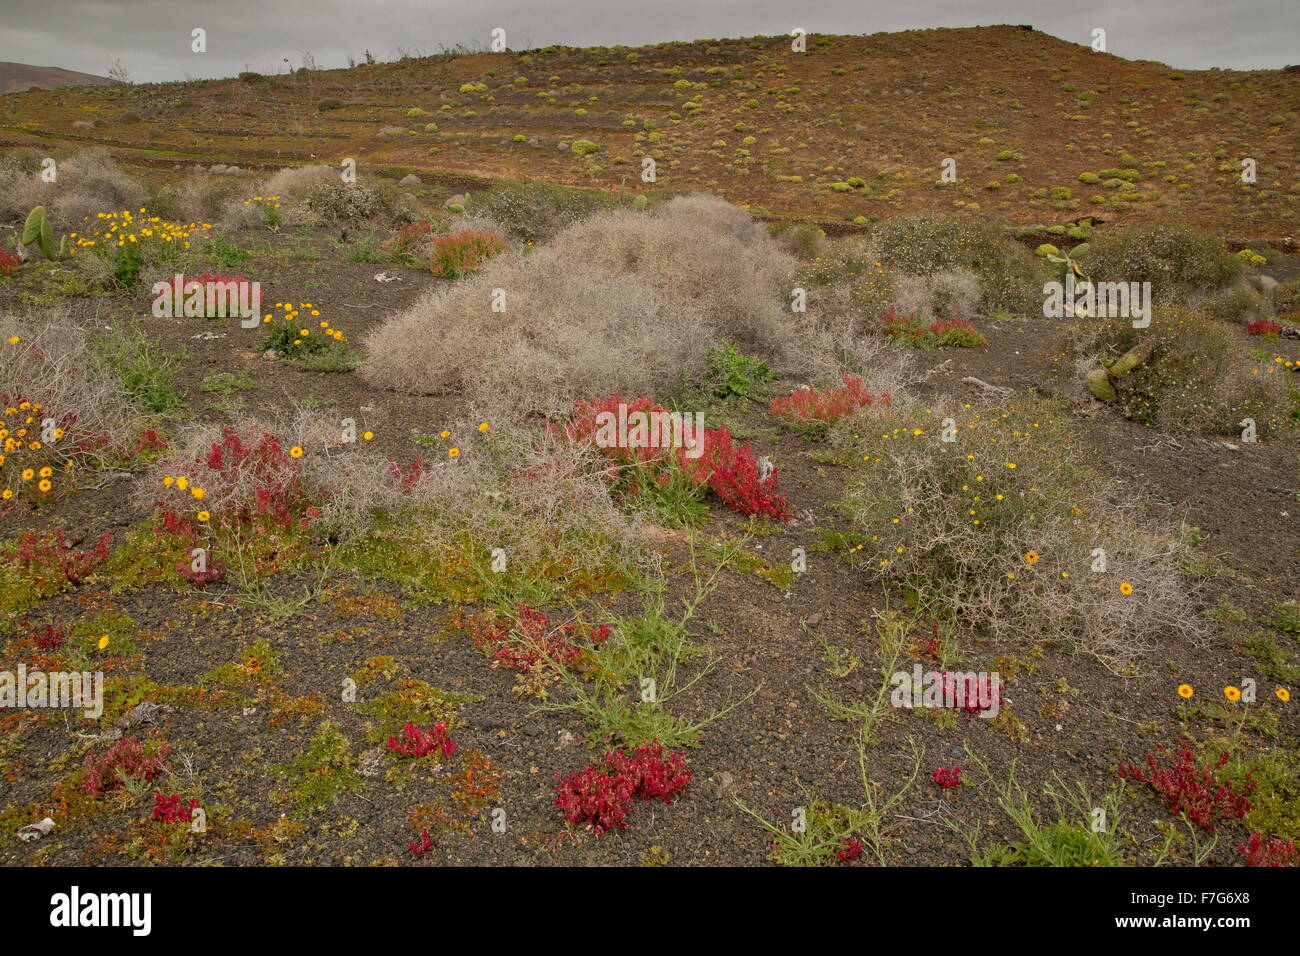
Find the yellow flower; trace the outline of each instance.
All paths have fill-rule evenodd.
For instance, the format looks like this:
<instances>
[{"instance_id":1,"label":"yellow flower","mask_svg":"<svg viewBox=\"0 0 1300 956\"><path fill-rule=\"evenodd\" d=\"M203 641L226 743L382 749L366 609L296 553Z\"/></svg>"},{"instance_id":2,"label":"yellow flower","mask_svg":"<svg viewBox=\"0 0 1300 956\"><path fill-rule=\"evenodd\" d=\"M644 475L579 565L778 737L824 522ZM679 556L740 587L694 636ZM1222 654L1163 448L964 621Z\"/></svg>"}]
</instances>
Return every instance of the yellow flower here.
<instances>
[{"instance_id":1,"label":"yellow flower","mask_svg":"<svg viewBox=\"0 0 1300 956\"><path fill-rule=\"evenodd\" d=\"M172 475L165 475L163 479L163 483L165 487L170 487L174 484L175 480Z\"/></svg>"},{"instance_id":2,"label":"yellow flower","mask_svg":"<svg viewBox=\"0 0 1300 956\"><path fill-rule=\"evenodd\" d=\"M459 456L460 452L458 448L452 447L448 452L449 457L454 458Z\"/></svg>"},{"instance_id":3,"label":"yellow flower","mask_svg":"<svg viewBox=\"0 0 1300 956\"><path fill-rule=\"evenodd\" d=\"M102 651L106 649L110 643L110 639L108 635L103 635L99 640L97 644L98 649Z\"/></svg>"},{"instance_id":4,"label":"yellow flower","mask_svg":"<svg viewBox=\"0 0 1300 956\"><path fill-rule=\"evenodd\" d=\"M449 430L445 430L440 433L440 438L445 439L451 437L451 433Z\"/></svg>"},{"instance_id":5,"label":"yellow flower","mask_svg":"<svg viewBox=\"0 0 1300 956\"><path fill-rule=\"evenodd\" d=\"M195 499L201 499L205 497L206 493L205 489L197 487L193 487L190 492Z\"/></svg>"},{"instance_id":6,"label":"yellow flower","mask_svg":"<svg viewBox=\"0 0 1300 956\"><path fill-rule=\"evenodd\" d=\"M1289 702L1290 697L1289 692L1286 688L1279 687L1275 690L1275 694L1278 698L1280 700L1284 702Z\"/></svg>"},{"instance_id":7,"label":"yellow flower","mask_svg":"<svg viewBox=\"0 0 1300 956\"><path fill-rule=\"evenodd\" d=\"M374 436L371 431L367 431L363 433L363 440L368 441L372 440Z\"/></svg>"},{"instance_id":8,"label":"yellow flower","mask_svg":"<svg viewBox=\"0 0 1300 956\"><path fill-rule=\"evenodd\" d=\"M63 438L65 434L64 430L60 428L56 428L53 433L55 439L57 440Z\"/></svg>"},{"instance_id":9,"label":"yellow flower","mask_svg":"<svg viewBox=\"0 0 1300 956\"><path fill-rule=\"evenodd\" d=\"M299 446L293 446L290 450L290 456L296 459L301 458L304 452L303 448Z\"/></svg>"},{"instance_id":10,"label":"yellow flower","mask_svg":"<svg viewBox=\"0 0 1300 956\"><path fill-rule=\"evenodd\" d=\"M1040 557L1036 551L1030 550L1024 556L1026 562L1031 565L1036 564Z\"/></svg>"},{"instance_id":11,"label":"yellow flower","mask_svg":"<svg viewBox=\"0 0 1300 956\"><path fill-rule=\"evenodd\" d=\"M489 429L489 423L483 421L478 427L479 432L487 432Z\"/></svg>"},{"instance_id":12,"label":"yellow flower","mask_svg":"<svg viewBox=\"0 0 1300 956\"><path fill-rule=\"evenodd\" d=\"M1185 699L1190 699L1194 693L1193 688L1187 684L1178 685L1177 692L1179 696Z\"/></svg>"},{"instance_id":13,"label":"yellow flower","mask_svg":"<svg viewBox=\"0 0 1300 956\"><path fill-rule=\"evenodd\" d=\"M24 470L21 474L22 480L26 481L30 481L34 476L34 470L30 468Z\"/></svg>"},{"instance_id":14,"label":"yellow flower","mask_svg":"<svg viewBox=\"0 0 1300 956\"><path fill-rule=\"evenodd\" d=\"M41 492L48 492L52 486L51 482L47 479L43 479L38 482L38 487Z\"/></svg>"},{"instance_id":15,"label":"yellow flower","mask_svg":"<svg viewBox=\"0 0 1300 956\"><path fill-rule=\"evenodd\" d=\"M1125 595L1131 595L1133 592L1132 584L1126 581L1120 583L1120 592Z\"/></svg>"},{"instance_id":16,"label":"yellow flower","mask_svg":"<svg viewBox=\"0 0 1300 956\"><path fill-rule=\"evenodd\" d=\"M199 522L207 522L210 517L209 511L203 510L197 513L196 517Z\"/></svg>"},{"instance_id":17,"label":"yellow flower","mask_svg":"<svg viewBox=\"0 0 1300 956\"><path fill-rule=\"evenodd\" d=\"M1224 694L1227 699L1234 702L1238 701L1241 697L1241 692L1239 688L1230 685L1223 689Z\"/></svg>"}]
</instances>

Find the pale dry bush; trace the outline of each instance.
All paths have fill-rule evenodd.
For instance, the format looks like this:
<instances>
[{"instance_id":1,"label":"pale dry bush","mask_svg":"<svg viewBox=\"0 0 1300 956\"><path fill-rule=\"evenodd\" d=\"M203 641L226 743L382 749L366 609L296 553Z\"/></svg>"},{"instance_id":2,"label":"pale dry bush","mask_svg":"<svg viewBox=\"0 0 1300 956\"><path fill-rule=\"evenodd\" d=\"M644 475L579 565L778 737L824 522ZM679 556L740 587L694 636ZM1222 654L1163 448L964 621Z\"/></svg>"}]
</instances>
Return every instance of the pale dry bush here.
<instances>
[{"instance_id":1,"label":"pale dry bush","mask_svg":"<svg viewBox=\"0 0 1300 956\"><path fill-rule=\"evenodd\" d=\"M503 420L494 422L490 433L481 436L471 426L452 430L471 435L454 464L438 466L412 494L419 502L408 518L413 532L427 544L454 548L468 542L486 554L496 547L505 550L512 570L564 567L571 572L596 572L646 558L639 540L645 529L640 519L621 510L602 474L607 464L594 448L566 441L547 431Z\"/></svg>"},{"instance_id":2,"label":"pale dry bush","mask_svg":"<svg viewBox=\"0 0 1300 956\"><path fill-rule=\"evenodd\" d=\"M39 168L32 170L21 164L5 167L0 173L0 209L7 220L23 217L35 206L44 205L56 233L78 231L86 219L94 219L97 213L128 210L134 212L147 202L146 188L119 168L109 155L101 150L86 150L56 164L57 180L53 184L42 181Z\"/></svg>"},{"instance_id":3,"label":"pale dry bush","mask_svg":"<svg viewBox=\"0 0 1300 956\"><path fill-rule=\"evenodd\" d=\"M316 187L333 181L338 176L338 171L320 163L308 166L283 168L251 186L239 184L240 188L224 203L220 216L221 227L227 230L260 228L264 223L264 210L259 203L245 203L253 196L279 196L281 201L281 218L288 224L299 224L307 221L309 217L303 206L307 198Z\"/></svg>"},{"instance_id":4,"label":"pale dry bush","mask_svg":"<svg viewBox=\"0 0 1300 956\"><path fill-rule=\"evenodd\" d=\"M635 395L653 393L674 385L683 372L701 369L715 331L697 309L634 280L612 278L578 262L559 272L534 256L496 260L484 274L443 287L390 320L367 340L367 358L360 372L371 383L420 394L465 390L493 417L533 412L556 417L569 413L578 398L617 391ZM505 289L508 304L504 314L491 311L493 288Z\"/></svg>"},{"instance_id":5,"label":"pale dry bush","mask_svg":"<svg viewBox=\"0 0 1300 956\"><path fill-rule=\"evenodd\" d=\"M716 323L722 335L745 351L781 362L795 327L790 308L790 278L798 263L742 210L714 197L695 195L670 200L650 215L622 209L596 216L560 233L534 254L551 269L563 269L580 262L614 277L633 277L672 296L687 300Z\"/></svg>"},{"instance_id":6,"label":"pale dry bush","mask_svg":"<svg viewBox=\"0 0 1300 956\"><path fill-rule=\"evenodd\" d=\"M493 412L566 414L578 398L610 394L663 394L685 379L703 374L708 348L723 338L782 367L809 365L807 348L797 343L803 332L782 308L792 260L760 230L750 232L738 227L736 210L722 202L674 201L654 216L628 211L601 214L570 227L531 254L497 257L482 273L438 290L390 320L370 337L362 374L370 383L422 394L464 390ZM492 312L493 289L505 290L506 311ZM719 225L710 232L707 210L720 208Z\"/></svg>"},{"instance_id":7,"label":"pale dry bush","mask_svg":"<svg viewBox=\"0 0 1300 956\"><path fill-rule=\"evenodd\" d=\"M977 312L981 296L978 276L969 270L951 269L924 275L900 275L894 282L895 309L902 315L914 315L927 322L935 318L968 318Z\"/></svg>"},{"instance_id":8,"label":"pale dry bush","mask_svg":"<svg viewBox=\"0 0 1300 956\"><path fill-rule=\"evenodd\" d=\"M10 402L24 400L42 405L42 415L52 418L68 432L65 443L90 435L105 435L110 446L124 446L137 435L140 415L117 375L94 358L88 348L87 332L62 311L20 317L9 314L0 315L0 394ZM17 344L8 343L13 336L20 338ZM33 426L40 431L40 422Z\"/></svg>"},{"instance_id":9,"label":"pale dry bush","mask_svg":"<svg viewBox=\"0 0 1300 956\"><path fill-rule=\"evenodd\" d=\"M941 618L952 614L966 627L983 628L1000 638L1029 642L1060 641L1092 655L1114 670L1131 670L1142 655L1164 641L1199 639L1205 629L1193 606L1196 589L1180 570L1192 555L1181 531L1141 519L1139 504L1108 478L1087 468L1085 453L1057 404L1018 398L1004 404L970 409L952 404L874 409L837 427L837 435L862 463L845 496L858 528L868 536L864 566L871 576L913 587L925 611ZM939 440L943 419L950 417L959 429L954 443ZM1096 548L1105 551L1106 571L1092 571ZM1125 596L1119 586L1129 582L1134 592Z\"/></svg>"},{"instance_id":10,"label":"pale dry bush","mask_svg":"<svg viewBox=\"0 0 1300 956\"><path fill-rule=\"evenodd\" d=\"M836 385L843 373L861 377L869 391L875 394L903 395L920 379L915 360L910 351L894 347L882 334L868 327L861 312L853 301L851 289L845 284L810 288L807 311L795 318L800 332L787 347L790 369L798 372L813 384Z\"/></svg>"}]
</instances>

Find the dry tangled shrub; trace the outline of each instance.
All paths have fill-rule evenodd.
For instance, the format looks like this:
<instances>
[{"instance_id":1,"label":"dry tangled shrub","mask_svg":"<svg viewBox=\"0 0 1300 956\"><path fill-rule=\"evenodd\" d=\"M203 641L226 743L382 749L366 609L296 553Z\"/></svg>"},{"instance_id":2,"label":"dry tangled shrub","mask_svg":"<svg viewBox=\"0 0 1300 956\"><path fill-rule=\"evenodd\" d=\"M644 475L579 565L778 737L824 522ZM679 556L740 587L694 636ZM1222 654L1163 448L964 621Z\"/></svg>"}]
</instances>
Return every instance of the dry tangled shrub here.
<instances>
[{"instance_id":1,"label":"dry tangled shrub","mask_svg":"<svg viewBox=\"0 0 1300 956\"><path fill-rule=\"evenodd\" d=\"M797 341L802 332L783 305L793 261L758 227L741 225L747 215L722 201L702 196L669 201L653 216L625 210L594 216L561 232L551 243L528 254L495 260L483 273L457 285L441 288L385 324L368 340L369 356L361 372L372 383L419 393L466 389L484 407L556 415L569 411L577 398L616 391L644 394L664 393L684 378L702 374L707 349L722 338L796 372L807 356ZM496 288L505 294L505 311L492 311Z\"/></svg>"},{"instance_id":2,"label":"dry tangled shrub","mask_svg":"<svg viewBox=\"0 0 1300 956\"><path fill-rule=\"evenodd\" d=\"M863 536L864 569L874 577L912 588L925 612L1013 640L1066 642L1118 669L1131 666L1159 641L1198 638L1204 628L1190 599L1194 589L1180 569L1192 555L1185 533L1140 522L1137 504L1106 477L1092 470L1061 405L1033 398L1018 398L1003 404L974 409L963 407L873 409L839 427L839 436L860 466L849 483L846 501ZM946 418L955 430L955 441L941 440Z\"/></svg>"},{"instance_id":3,"label":"dry tangled shrub","mask_svg":"<svg viewBox=\"0 0 1300 956\"><path fill-rule=\"evenodd\" d=\"M951 269L920 276L902 275L896 280L894 290L896 311L903 315L914 315L927 322L935 318L965 318L976 314L981 296L978 276L969 270Z\"/></svg>"},{"instance_id":4,"label":"dry tangled shrub","mask_svg":"<svg viewBox=\"0 0 1300 956\"><path fill-rule=\"evenodd\" d=\"M58 446L65 449L83 439L103 438L83 451L90 456L126 447L137 435L141 416L118 376L89 350L87 332L62 312L56 312L23 318L8 314L0 315L0 395L6 408L21 401L41 405L44 416L52 418L68 433ZM27 427L40 432L40 422Z\"/></svg>"},{"instance_id":5,"label":"dry tangled shrub","mask_svg":"<svg viewBox=\"0 0 1300 956\"><path fill-rule=\"evenodd\" d=\"M303 508L311 507L311 529L336 545L353 545L364 550L367 542L388 541L428 563L469 560L486 564L494 548L505 551L511 568L524 573L600 573L614 564L628 563L639 554L637 521L618 509L592 449L554 440L546 431L502 423L485 432L472 425L452 425L458 455L394 462L362 440L347 442L341 413L295 407L256 418L244 417L227 426L199 422L182 429L169 455L152 464L136 492L140 504L153 505L166 476L183 475L203 488L204 498L188 504L208 510L213 528L232 528L223 518L248 510L262 489L292 489ZM237 435L246 448L272 438L278 452L255 456L248 467L213 469L204 463L229 434Z\"/></svg>"},{"instance_id":6,"label":"dry tangled shrub","mask_svg":"<svg viewBox=\"0 0 1300 956\"><path fill-rule=\"evenodd\" d=\"M0 215L9 220L24 217L35 205L44 205L55 229L63 232L76 231L86 218L94 218L97 213L139 208L146 202L147 190L118 166L103 150L86 150L56 164L57 180L52 183L42 181L39 158L32 167L31 157L23 155L15 162L0 166Z\"/></svg>"},{"instance_id":7,"label":"dry tangled shrub","mask_svg":"<svg viewBox=\"0 0 1300 956\"><path fill-rule=\"evenodd\" d=\"M277 171L251 188L243 184L224 204L220 215L221 225L226 229L254 228L263 225L264 211L260 205L244 202L252 196L280 197L283 207L285 221L305 220L305 211L301 207L308 196L316 189L337 179L338 171L320 164L298 167L287 167ZM219 189L225 177L205 177L216 181Z\"/></svg>"}]
</instances>

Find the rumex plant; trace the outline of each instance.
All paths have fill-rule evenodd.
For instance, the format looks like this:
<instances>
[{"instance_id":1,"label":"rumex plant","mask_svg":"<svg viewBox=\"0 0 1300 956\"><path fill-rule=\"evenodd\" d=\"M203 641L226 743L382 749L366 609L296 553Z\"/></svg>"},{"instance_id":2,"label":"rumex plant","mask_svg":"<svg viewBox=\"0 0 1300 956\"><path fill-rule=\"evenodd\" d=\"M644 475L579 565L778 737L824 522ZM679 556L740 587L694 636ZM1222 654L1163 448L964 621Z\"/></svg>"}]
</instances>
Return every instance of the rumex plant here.
<instances>
[{"instance_id":1,"label":"rumex plant","mask_svg":"<svg viewBox=\"0 0 1300 956\"><path fill-rule=\"evenodd\" d=\"M1148 756L1144 767L1134 764L1121 764L1116 768L1119 777L1148 783L1161 797L1167 810L1173 814L1184 814L1191 822L1213 834L1217 821L1243 818L1252 806L1247 796L1255 789L1255 781L1248 775L1242 792L1237 792L1234 782L1218 780L1217 772L1231 760L1230 754L1224 751L1215 762L1202 765L1188 745L1180 743L1172 751L1161 745L1159 753Z\"/></svg>"},{"instance_id":2,"label":"rumex plant","mask_svg":"<svg viewBox=\"0 0 1300 956\"><path fill-rule=\"evenodd\" d=\"M862 408L877 405L889 407L890 397L887 393L877 396L866 390L861 378L845 374L841 377L842 387L820 389L809 387L800 388L788 396L773 399L769 404L769 413L789 424L814 436L822 434L839 419Z\"/></svg>"},{"instance_id":3,"label":"rumex plant","mask_svg":"<svg viewBox=\"0 0 1300 956\"><path fill-rule=\"evenodd\" d=\"M466 230L449 235L433 237L430 268L434 275L450 279L457 279L477 271L483 263L506 249L507 245L501 237L493 233L474 230Z\"/></svg>"},{"instance_id":4,"label":"rumex plant","mask_svg":"<svg viewBox=\"0 0 1300 956\"><path fill-rule=\"evenodd\" d=\"M607 624L592 629L584 635L575 621L553 626L545 610L520 604L514 622L495 627L477 619L472 626L472 635L476 646L490 654L501 666L522 671L536 671L540 666L569 667L578 662L584 652L584 641L594 645L602 644L611 631Z\"/></svg>"},{"instance_id":5,"label":"rumex plant","mask_svg":"<svg viewBox=\"0 0 1300 956\"><path fill-rule=\"evenodd\" d=\"M1257 833L1252 833L1247 842L1238 847L1248 867L1275 867L1300 866L1300 852L1293 841L1276 838L1265 840Z\"/></svg>"},{"instance_id":6,"label":"rumex plant","mask_svg":"<svg viewBox=\"0 0 1300 956\"><path fill-rule=\"evenodd\" d=\"M941 766L932 771L931 779L940 789L944 791L964 785L961 777L964 767L960 765L946 768Z\"/></svg>"},{"instance_id":7,"label":"rumex plant","mask_svg":"<svg viewBox=\"0 0 1300 956\"><path fill-rule=\"evenodd\" d=\"M427 731L417 727L412 721L407 721L403 729L401 738L390 736L387 743L389 750L402 757L418 759L432 753L440 753L445 756L452 756L456 750L456 745L450 736L448 723L444 721L437 722Z\"/></svg>"},{"instance_id":8,"label":"rumex plant","mask_svg":"<svg viewBox=\"0 0 1300 956\"><path fill-rule=\"evenodd\" d=\"M903 316L891 310L880 317L883 332L894 342L921 349L930 349L947 346L966 347L970 348L983 346L986 342L984 336L978 332L972 323L962 319L946 319L936 318L927 325L914 315Z\"/></svg>"},{"instance_id":9,"label":"rumex plant","mask_svg":"<svg viewBox=\"0 0 1300 956\"><path fill-rule=\"evenodd\" d=\"M563 780L557 788L556 806L570 823L584 825L598 836L611 829L628 827L625 819L635 800L659 798L668 804L687 787L692 777L692 771L684 766L684 753L667 751L656 739L636 749L631 757L612 751L606 753L604 760L605 770L593 764Z\"/></svg>"},{"instance_id":10,"label":"rumex plant","mask_svg":"<svg viewBox=\"0 0 1300 956\"><path fill-rule=\"evenodd\" d=\"M1277 339L1281 334L1284 328L1278 323L1264 319L1261 319L1250 322L1245 326L1248 335L1262 337L1269 339Z\"/></svg>"},{"instance_id":11,"label":"rumex plant","mask_svg":"<svg viewBox=\"0 0 1300 956\"><path fill-rule=\"evenodd\" d=\"M778 520L787 520L791 515L786 498L777 491L777 470L774 466L766 476L761 476L758 461L749 442L735 444L729 429L703 430L702 436L694 436L703 446L697 457L692 457L687 447L665 447L658 441L651 425L646 441L642 442L629 433L627 442L605 443L600 440L601 420L613 421L619 418L631 422L634 415L645 415L649 421L672 414L647 395L628 401L616 393L606 398L578 401L569 421L558 430L571 442L593 444L611 466L606 476L633 495L648 481L662 487L672 481L675 475L683 475L693 486L711 489L729 508L750 515L765 515Z\"/></svg>"},{"instance_id":12,"label":"rumex plant","mask_svg":"<svg viewBox=\"0 0 1300 956\"><path fill-rule=\"evenodd\" d=\"M61 528L51 532L26 531L20 535L10 557L21 567L48 575L53 575L74 586L108 558L111 535L104 533L92 549L75 549L65 539Z\"/></svg>"},{"instance_id":13,"label":"rumex plant","mask_svg":"<svg viewBox=\"0 0 1300 956\"><path fill-rule=\"evenodd\" d=\"M88 754L84 763L84 778L87 791L96 798L123 785L126 780L152 781L170 769L166 759L171 747L165 743L156 746L143 744L136 736L120 738L103 754L97 758L92 754Z\"/></svg>"},{"instance_id":14,"label":"rumex plant","mask_svg":"<svg viewBox=\"0 0 1300 956\"><path fill-rule=\"evenodd\" d=\"M157 822L165 823L188 822L192 820L194 810L198 808L199 804L197 800L192 799L187 803L183 803L181 797L175 794L168 796L158 792L154 797L155 803L152 812L152 819Z\"/></svg>"}]
</instances>

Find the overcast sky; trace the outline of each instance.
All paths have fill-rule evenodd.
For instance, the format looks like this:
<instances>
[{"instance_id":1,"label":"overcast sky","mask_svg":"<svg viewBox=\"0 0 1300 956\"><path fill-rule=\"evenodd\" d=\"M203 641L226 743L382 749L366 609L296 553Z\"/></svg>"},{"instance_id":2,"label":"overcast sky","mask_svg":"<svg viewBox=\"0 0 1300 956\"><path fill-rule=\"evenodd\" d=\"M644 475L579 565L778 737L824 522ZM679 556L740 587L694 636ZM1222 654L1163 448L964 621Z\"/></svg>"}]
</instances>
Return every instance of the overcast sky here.
<instances>
[{"instance_id":1,"label":"overcast sky","mask_svg":"<svg viewBox=\"0 0 1300 956\"><path fill-rule=\"evenodd\" d=\"M367 47L378 59L391 59L401 52L430 54L459 43L487 46L493 27L505 28L511 49L552 44L587 46L782 34L797 26L811 33L865 34L902 29L1024 23L1067 40L1087 45L1096 26L1107 30L1108 52L1127 58L1161 61L1177 68L1277 68L1300 59L1300 0L1094 0L1090 3L993 0L541 0L66 0L1 0L3 28L0 32L0 59L104 75L117 59L135 82L230 76L247 69L263 72L284 71L286 58L297 67L309 51L321 67L345 67L349 55L361 59ZM198 26L207 31L207 53L191 53L191 31Z\"/></svg>"}]
</instances>

